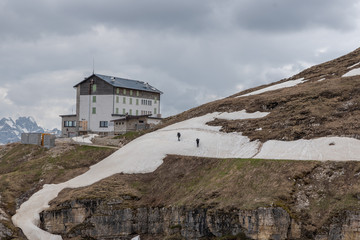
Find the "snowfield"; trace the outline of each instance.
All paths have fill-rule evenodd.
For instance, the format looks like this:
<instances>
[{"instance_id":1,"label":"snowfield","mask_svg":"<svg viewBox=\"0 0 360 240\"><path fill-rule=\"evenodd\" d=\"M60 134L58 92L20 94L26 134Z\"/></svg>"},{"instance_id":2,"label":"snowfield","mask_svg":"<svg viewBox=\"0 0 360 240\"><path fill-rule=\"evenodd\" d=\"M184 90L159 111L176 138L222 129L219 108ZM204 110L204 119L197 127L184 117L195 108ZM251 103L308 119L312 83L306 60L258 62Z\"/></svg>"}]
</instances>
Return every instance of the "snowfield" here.
<instances>
[{"instance_id":1,"label":"snowfield","mask_svg":"<svg viewBox=\"0 0 360 240\"><path fill-rule=\"evenodd\" d=\"M295 86L301 83L305 82L304 78L299 78L301 79L292 80L281 83L274 85L252 92L238 96L235 97L243 97L247 96L260 94L265 92L272 91L284 88L291 87Z\"/></svg>"},{"instance_id":2,"label":"snowfield","mask_svg":"<svg viewBox=\"0 0 360 240\"><path fill-rule=\"evenodd\" d=\"M97 134L89 134L89 135L74 137L73 137L70 139L76 142L81 143L92 144L92 141L91 140L95 137L99 135Z\"/></svg>"},{"instance_id":3,"label":"snowfield","mask_svg":"<svg viewBox=\"0 0 360 240\"><path fill-rule=\"evenodd\" d=\"M353 69L343 75L342 77L347 77L360 75L360 68L355 68L357 69Z\"/></svg>"},{"instance_id":4,"label":"snowfield","mask_svg":"<svg viewBox=\"0 0 360 240\"><path fill-rule=\"evenodd\" d=\"M152 172L162 164L164 157L168 154L174 154L190 156L225 158L251 158L309 160L360 160L360 141L355 139L338 137L330 138L322 138L310 140L302 140L290 142L276 141L268 141L263 144L258 141L250 142L248 137L244 136L240 133L224 133L219 131L220 127L209 126L205 123L217 118L228 119L244 119L265 117L268 113L260 112L248 113L244 110L236 113L213 113L174 124L138 138L134 140L100 162L94 165L85 173L66 182L59 184L50 184L46 185L23 203L12 218L14 224L22 229L27 238L31 240L54 240L62 239L61 236L51 234L39 228L39 213L49 207L48 203L57 196L60 191L65 188L76 188L90 185L100 180L117 173L141 173ZM181 132L181 141L177 141L177 132ZM200 146L196 147L196 138L200 138Z\"/></svg>"}]
</instances>

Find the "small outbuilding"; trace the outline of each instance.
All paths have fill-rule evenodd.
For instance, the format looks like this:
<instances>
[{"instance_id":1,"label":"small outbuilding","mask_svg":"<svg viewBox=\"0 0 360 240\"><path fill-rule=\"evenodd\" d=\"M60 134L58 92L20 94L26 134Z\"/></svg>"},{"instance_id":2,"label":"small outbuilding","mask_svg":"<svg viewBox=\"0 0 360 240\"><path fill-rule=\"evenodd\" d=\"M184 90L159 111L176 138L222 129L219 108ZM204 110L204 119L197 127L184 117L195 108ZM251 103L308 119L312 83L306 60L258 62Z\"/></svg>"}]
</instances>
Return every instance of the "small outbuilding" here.
<instances>
[{"instance_id":1,"label":"small outbuilding","mask_svg":"<svg viewBox=\"0 0 360 240\"><path fill-rule=\"evenodd\" d=\"M121 117L112 121L114 124L114 134L123 134L130 131L135 131L144 130L148 129L161 122L161 118L157 118L151 117L148 115L132 116L134 115L125 115Z\"/></svg>"}]
</instances>

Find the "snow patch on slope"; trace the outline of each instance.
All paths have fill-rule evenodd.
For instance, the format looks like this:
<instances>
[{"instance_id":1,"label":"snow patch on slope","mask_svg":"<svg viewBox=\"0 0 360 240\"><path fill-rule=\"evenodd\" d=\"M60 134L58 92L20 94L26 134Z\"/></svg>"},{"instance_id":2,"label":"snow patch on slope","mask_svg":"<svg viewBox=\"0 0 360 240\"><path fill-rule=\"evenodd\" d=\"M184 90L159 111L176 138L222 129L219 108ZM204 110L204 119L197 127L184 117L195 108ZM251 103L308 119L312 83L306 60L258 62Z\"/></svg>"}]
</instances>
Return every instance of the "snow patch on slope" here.
<instances>
[{"instance_id":1,"label":"snow patch on slope","mask_svg":"<svg viewBox=\"0 0 360 240\"><path fill-rule=\"evenodd\" d=\"M267 113L256 112L251 114L242 111L237 113L213 113L173 124L164 128L137 138L100 162L90 167L89 171L64 183L46 185L23 203L12 218L13 223L22 229L27 238L31 240L47 239L58 240L63 238L44 231L38 227L40 221L39 213L49 207L48 203L64 188L76 188L90 185L100 180L117 173L141 173L152 172L162 164L164 157L168 154L174 154L188 156L227 158L249 158L278 159L311 160L360 160L360 141L352 138L335 137L321 138L309 140L300 140L288 142L280 141L269 141L262 144L258 141L251 141L240 133L229 133L219 132L221 127L205 125L216 118L243 119L266 116ZM200 138L200 146L196 147L195 138ZM181 132L181 141L177 141L177 132Z\"/></svg>"},{"instance_id":2,"label":"snow patch on slope","mask_svg":"<svg viewBox=\"0 0 360 240\"><path fill-rule=\"evenodd\" d=\"M292 80L281 83L274 85L252 92L238 96L236 97L243 97L247 96L260 94L265 92L272 91L284 88L296 86L297 85L304 82L305 81L304 78L299 78L301 79Z\"/></svg>"},{"instance_id":3,"label":"snow patch on slope","mask_svg":"<svg viewBox=\"0 0 360 240\"><path fill-rule=\"evenodd\" d=\"M250 142L248 137L243 136L239 133L232 133L228 134L219 131L221 127L209 126L205 123L213 120L221 114L213 113L200 117L194 118L174 124L159 130L145 135L134 140L100 162L90 167L89 171L75 178L60 184L52 184L44 185L43 189L37 192L21 205L17 212L12 218L14 224L22 229L27 238L31 240L47 239L54 240L58 240L62 238L44 231L38 227L40 221L39 217L39 213L49 207L47 203L57 196L60 191L65 188L76 188L90 185L100 180L117 173L144 173L153 171L163 163L162 159L168 154L176 154L180 155L208 157L229 158L249 158L255 155L261 145L259 141L254 141ZM242 118L253 117L260 113L247 114L243 111L241 114ZM224 113L222 117L235 116L235 112L230 114ZM177 132L181 132L181 141L178 141L176 136ZM200 147L196 147L196 138L200 138Z\"/></svg>"},{"instance_id":4,"label":"snow patch on slope","mask_svg":"<svg viewBox=\"0 0 360 240\"><path fill-rule=\"evenodd\" d=\"M343 75L342 77L348 77L360 75L360 68L356 68L356 69L351 70Z\"/></svg>"},{"instance_id":5,"label":"snow patch on slope","mask_svg":"<svg viewBox=\"0 0 360 240\"><path fill-rule=\"evenodd\" d=\"M92 144L92 141L91 140L95 137L99 135L96 134L91 134L87 135L81 136L70 138L74 141L79 143L83 143Z\"/></svg>"},{"instance_id":6,"label":"snow patch on slope","mask_svg":"<svg viewBox=\"0 0 360 240\"><path fill-rule=\"evenodd\" d=\"M249 119L256 118L260 118L264 117L270 113L266 112L261 112L247 113L246 110L241 110L243 111L235 112L230 112L232 113L225 112L221 113L216 117L220 119L232 120Z\"/></svg>"},{"instance_id":7,"label":"snow patch on slope","mask_svg":"<svg viewBox=\"0 0 360 240\"><path fill-rule=\"evenodd\" d=\"M360 62L356 63L346 68L348 68L349 69L354 67L360 64Z\"/></svg>"}]
</instances>

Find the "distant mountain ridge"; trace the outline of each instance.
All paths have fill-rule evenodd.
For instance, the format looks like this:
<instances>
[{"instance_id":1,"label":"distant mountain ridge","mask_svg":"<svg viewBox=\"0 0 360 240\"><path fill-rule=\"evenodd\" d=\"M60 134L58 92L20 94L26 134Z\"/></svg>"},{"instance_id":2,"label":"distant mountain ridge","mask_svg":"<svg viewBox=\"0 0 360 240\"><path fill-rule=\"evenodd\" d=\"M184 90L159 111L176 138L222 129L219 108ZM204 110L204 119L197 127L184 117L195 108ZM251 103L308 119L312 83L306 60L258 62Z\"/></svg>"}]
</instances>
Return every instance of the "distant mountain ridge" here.
<instances>
[{"instance_id":1,"label":"distant mountain ridge","mask_svg":"<svg viewBox=\"0 0 360 240\"><path fill-rule=\"evenodd\" d=\"M39 133L52 133L56 135L60 135L60 130L56 129L50 130L45 129L38 125L33 117L20 117L15 120L14 120L10 117L5 118L5 117L0 120L0 145L15 142L17 142L21 140L21 133L26 133L30 132Z\"/></svg>"}]
</instances>

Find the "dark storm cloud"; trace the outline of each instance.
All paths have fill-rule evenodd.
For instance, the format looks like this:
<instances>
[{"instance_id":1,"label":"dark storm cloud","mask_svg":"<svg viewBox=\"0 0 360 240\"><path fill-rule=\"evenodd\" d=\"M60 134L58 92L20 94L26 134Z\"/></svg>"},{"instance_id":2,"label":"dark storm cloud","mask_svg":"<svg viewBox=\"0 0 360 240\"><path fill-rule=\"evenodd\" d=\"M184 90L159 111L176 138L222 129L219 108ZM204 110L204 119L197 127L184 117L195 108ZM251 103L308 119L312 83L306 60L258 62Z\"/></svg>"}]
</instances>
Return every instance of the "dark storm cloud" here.
<instances>
[{"instance_id":1,"label":"dark storm cloud","mask_svg":"<svg viewBox=\"0 0 360 240\"><path fill-rule=\"evenodd\" d=\"M302 1L294 0L241 0L234 11L236 18L237 24L242 27L252 31L267 31L271 32L278 31L282 32L297 31L309 28L318 28L339 29L344 30L354 28L356 24L354 21L354 17L358 14L357 10L354 6L359 1L355 0L346 0L342 1L336 0L306 0Z\"/></svg>"},{"instance_id":2,"label":"dark storm cloud","mask_svg":"<svg viewBox=\"0 0 360 240\"><path fill-rule=\"evenodd\" d=\"M115 28L134 28L152 30L156 29L177 31L194 32L211 28L212 24L211 13L211 6L210 1L201 0L197 1L175 1L153 0L138 0L135 5L133 0L120 0L92 1L81 0L77 1L63 0L65 1L52 1L40 0L28 1L6 0L1 3L0 16L0 25L2 30L0 34L4 37L36 38L46 34L63 34L72 35L91 30L94 25L99 24Z\"/></svg>"},{"instance_id":3,"label":"dark storm cloud","mask_svg":"<svg viewBox=\"0 0 360 240\"><path fill-rule=\"evenodd\" d=\"M0 5L0 71L2 75L0 82L0 118L16 114L31 115L45 123L48 128L58 126L60 120L58 115L72 113L75 101L74 85L92 72L92 63L95 58L95 73L146 81L163 91L162 102L162 112L164 116L175 114L209 101L228 96L240 90L276 81L290 76L311 65L335 58L358 47L359 5L355 6L356 1L346 0L307 0L303 1L287 0L113 0L96 1L78 0L34 0L30 1L10 0L1 0Z\"/></svg>"}]
</instances>

